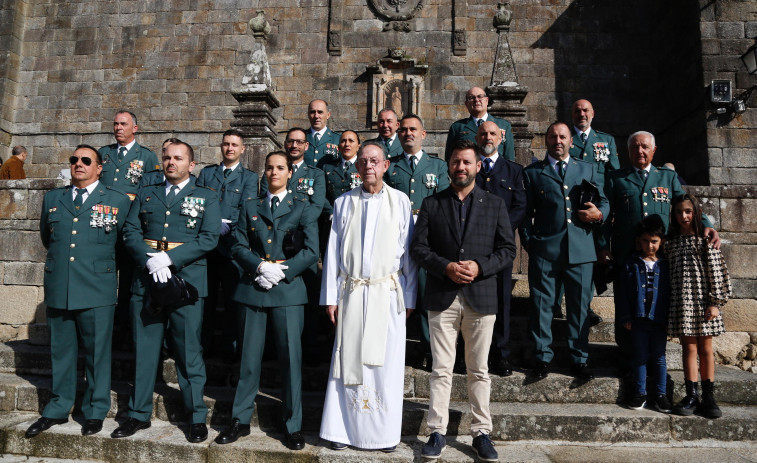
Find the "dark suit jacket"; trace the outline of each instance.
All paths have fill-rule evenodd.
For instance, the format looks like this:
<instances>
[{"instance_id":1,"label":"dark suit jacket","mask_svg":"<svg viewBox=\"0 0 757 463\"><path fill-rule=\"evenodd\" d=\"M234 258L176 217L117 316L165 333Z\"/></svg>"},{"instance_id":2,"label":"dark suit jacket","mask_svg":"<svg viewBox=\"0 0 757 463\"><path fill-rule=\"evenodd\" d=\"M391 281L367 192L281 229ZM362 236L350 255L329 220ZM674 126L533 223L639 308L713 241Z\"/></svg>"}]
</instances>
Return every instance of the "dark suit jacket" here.
<instances>
[{"instance_id":1,"label":"dark suit jacket","mask_svg":"<svg viewBox=\"0 0 757 463\"><path fill-rule=\"evenodd\" d=\"M500 155L494 164L490 173L486 173L483 165L476 178L476 182L479 187L504 199L507 208L512 229L514 230L520 226L525 218L526 204L526 195L523 180L523 167L516 163L505 159Z\"/></svg>"},{"instance_id":2,"label":"dark suit jacket","mask_svg":"<svg viewBox=\"0 0 757 463\"><path fill-rule=\"evenodd\" d=\"M423 202L415 227L411 247L411 255L420 266L427 270L427 282L424 297L424 306L427 310L440 311L447 309L461 289L474 310L482 314L496 314L498 309L497 274L513 261L515 254L515 242L504 200L475 186L472 192L472 205L464 234L460 236L453 209L455 190L450 188L426 198ZM446 266L451 262L457 262L464 260L475 260L483 273L470 284L462 285L452 281L445 274Z\"/></svg>"}]
</instances>

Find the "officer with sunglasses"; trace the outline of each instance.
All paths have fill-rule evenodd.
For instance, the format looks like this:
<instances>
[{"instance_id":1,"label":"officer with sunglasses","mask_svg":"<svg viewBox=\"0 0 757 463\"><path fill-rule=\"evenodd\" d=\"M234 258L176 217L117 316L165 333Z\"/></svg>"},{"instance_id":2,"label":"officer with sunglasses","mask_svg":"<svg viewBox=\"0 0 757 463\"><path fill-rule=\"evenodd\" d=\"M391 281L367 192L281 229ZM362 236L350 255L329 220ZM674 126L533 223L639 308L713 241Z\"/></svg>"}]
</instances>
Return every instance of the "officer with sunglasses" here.
<instances>
[{"instance_id":1,"label":"officer with sunglasses","mask_svg":"<svg viewBox=\"0 0 757 463\"><path fill-rule=\"evenodd\" d=\"M79 145L70 158L72 185L52 190L45 195L40 220L40 233L43 244L48 251L45 265L44 286L47 321L50 331L52 374L52 397L39 419L26 430L26 437L31 438L57 424L65 423L76 398L78 345L83 347L85 357L86 386L81 407L85 420L81 431L83 435L97 434L102 428L103 420L110 409L111 361L111 340L116 299L116 243L120 240L122 231L131 203L127 195L104 185L97 179L102 170L102 160L96 149L87 145Z\"/></svg>"}]
</instances>

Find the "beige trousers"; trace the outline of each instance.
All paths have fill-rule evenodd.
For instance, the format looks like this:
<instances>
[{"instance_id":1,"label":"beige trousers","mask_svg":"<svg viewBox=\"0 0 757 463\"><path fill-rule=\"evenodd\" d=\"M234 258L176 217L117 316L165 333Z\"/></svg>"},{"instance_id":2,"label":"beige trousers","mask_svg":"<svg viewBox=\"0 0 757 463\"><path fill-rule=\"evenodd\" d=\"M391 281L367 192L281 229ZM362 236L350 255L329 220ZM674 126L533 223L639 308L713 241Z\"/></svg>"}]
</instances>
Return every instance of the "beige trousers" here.
<instances>
[{"instance_id":1,"label":"beige trousers","mask_svg":"<svg viewBox=\"0 0 757 463\"><path fill-rule=\"evenodd\" d=\"M496 315L483 315L474 311L460 291L449 308L440 312L428 311L431 350L433 358L433 368L430 377L430 401L427 426L430 432L437 432L445 436L449 420L449 406L458 331L462 333L465 344L465 358L467 369L467 389L472 416L470 434L475 437L481 433L490 434L492 430L492 422L489 406L491 383L488 373L488 357Z\"/></svg>"}]
</instances>

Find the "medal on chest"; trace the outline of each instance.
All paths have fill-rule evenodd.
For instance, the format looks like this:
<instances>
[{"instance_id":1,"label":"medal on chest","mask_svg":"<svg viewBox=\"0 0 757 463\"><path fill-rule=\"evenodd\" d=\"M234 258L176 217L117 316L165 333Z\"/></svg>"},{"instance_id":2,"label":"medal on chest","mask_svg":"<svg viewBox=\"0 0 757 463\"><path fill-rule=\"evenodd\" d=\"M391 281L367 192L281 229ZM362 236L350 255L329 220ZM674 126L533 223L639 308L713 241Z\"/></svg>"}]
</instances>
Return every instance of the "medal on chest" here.
<instances>
[{"instance_id":1,"label":"medal on chest","mask_svg":"<svg viewBox=\"0 0 757 463\"><path fill-rule=\"evenodd\" d=\"M360 174L356 172L350 174L350 189L353 189L358 187L362 185L362 179L360 178Z\"/></svg>"},{"instance_id":2,"label":"medal on chest","mask_svg":"<svg viewBox=\"0 0 757 463\"><path fill-rule=\"evenodd\" d=\"M661 202L670 202L669 192L669 188L659 187L652 187L651 191L653 195L653 200Z\"/></svg>"},{"instance_id":3,"label":"medal on chest","mask_svg":"<svg viewBox=\"0 0 757 463\"><path fill-rule=\"evenodd\" d=\"M595 161L600 162L605 162L609 161L610 152L608 144L604 142L598 142L593 144L593 148Z\"/></svg>"},{"instance_id":4,"label":"medal on chest","mask_svg":"<svg viewBox=\"0 0 757 463\"><path fill-rule=\"evenodd\" d=\"M425 186L429 189L433 189L437 187L438 183L438 178L436 174L431 173L427 173L424 178L424 182Z\"/></svg>"},{"instance_id":5,"label":"medal on chest","mask_svg":"<svg viewBox=\"0 0 757 463\"><path fill-rule=\"evenodd\" d=\"M116 226L118 220L117 216L119 208L101 204L92 205L92 209L90 215L90 228L103 228L107 234Z\"/></svg>"},{"instance_id":6,"label":"medal on chest","mask_svg":"<svg viewBox=\"0 0 757 463\"><path fill-rule=\"evenodd\" d=\"M296 191L300 193L304 193L308 195L313 195L314 193L313 184L314 186L314 179L310 178L299 178L297 187Z\"/></svg>"},{"instance_id":7,"label":"medal on chest","mask_svg":"<svg viewBox=\"0 0 757 463\"><path fill-rule=\"evenodd\" d=\"M135 160L130 162L129 168L126 174L125 178L131 181L132 184L137 184L140 180L143 175L144 163L142 160Z\"/></svg>"},{"instance_id":8,"label":"medal on chest","mask_svg":"<svg viewBox=\"0 0 757 463\"><path fill-rule=\"evenodd\" d=\"M196 224L196 217L203 213L205 209L204 205L206 200L204 198L188 196L184 198L181 204L181 215L188 216L190 217L186 224L187 228L195 228Z\"/></svg>"},{"instance_id":9,"label":"medal on chest","mask_svg":"<svg viewBox=\"0 0 757 463\"><path fill-rule=\"evenodd\" d=\"M325 149L325 153L327 156L336 157L338 156L338 146L334 144L327 143Z\"/></svg>"}]
</instances>

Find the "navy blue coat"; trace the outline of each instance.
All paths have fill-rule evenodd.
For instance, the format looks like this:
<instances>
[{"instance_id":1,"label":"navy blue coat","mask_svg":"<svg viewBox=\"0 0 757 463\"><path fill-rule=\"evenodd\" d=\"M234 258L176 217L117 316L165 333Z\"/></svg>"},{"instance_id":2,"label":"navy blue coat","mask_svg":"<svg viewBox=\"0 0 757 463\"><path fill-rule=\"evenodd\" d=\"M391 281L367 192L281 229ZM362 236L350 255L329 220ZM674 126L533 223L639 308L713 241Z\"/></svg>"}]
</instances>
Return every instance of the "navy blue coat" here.
<instances>
[{"instance_id":1,"label":"navy blue coat","mask_svg":"<svg viewBox=\"0 0 757 463\"><path fill-rule=\"evenodd\" d=\"M616 293L616 317L619 324L630 322L637 318L647 318L661 324L666 324L670 301L670 281L668 260L662 259L658 260L654 276L653 297L649 314L646 313L645 300L647 285L647 279L646 266L639 254L635 253L628 257L620 271Z\"/></svg>"}]
</instances>

